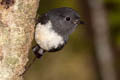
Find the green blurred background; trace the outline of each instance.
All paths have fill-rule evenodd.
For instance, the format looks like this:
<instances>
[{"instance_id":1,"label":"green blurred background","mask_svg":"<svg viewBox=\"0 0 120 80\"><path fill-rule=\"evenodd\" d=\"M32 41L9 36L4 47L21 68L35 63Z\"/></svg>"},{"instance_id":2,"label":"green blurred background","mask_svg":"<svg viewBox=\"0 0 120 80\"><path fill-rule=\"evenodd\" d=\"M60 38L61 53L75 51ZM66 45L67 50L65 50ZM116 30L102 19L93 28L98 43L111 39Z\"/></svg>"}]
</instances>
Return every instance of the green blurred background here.
<instances>
[{"instance_id":1,"label":"green blurred background","mask_svg":"<svg viewBox=\"0 0 120 80\"><path fill-rule=\"evenodd\" d=\"M29 71L25 74L25 80L98 80L99 77L97 73L98 73L97 71L94 62L95 64L94 57L95 58L92 47L91 42L88 37L88 34L86 29L86 25L79 25L74 33L71 35L67 45L61 51L53 53L46 53L41 59L36 61L32 66ZM107 11L108 16L109 28L110 28L111 40L113 44L114 49L118 52L116 53L115 54L116 58L115 62L116 68L119 74L120 70L120 54L118 54L120 51L120 0L105 0L104 3L105 7ZM82 19L85 20L84 17L82 10L83 9L78 2L80 1L78 0L40 0L40 6L39 13L42 14L46 12L51 9L55 8L64 7L70 7L74 9L80 14ZM30 55L30 62L33 57L34 56L32 52L28 55Z\"/></svg>"}]
</instances>

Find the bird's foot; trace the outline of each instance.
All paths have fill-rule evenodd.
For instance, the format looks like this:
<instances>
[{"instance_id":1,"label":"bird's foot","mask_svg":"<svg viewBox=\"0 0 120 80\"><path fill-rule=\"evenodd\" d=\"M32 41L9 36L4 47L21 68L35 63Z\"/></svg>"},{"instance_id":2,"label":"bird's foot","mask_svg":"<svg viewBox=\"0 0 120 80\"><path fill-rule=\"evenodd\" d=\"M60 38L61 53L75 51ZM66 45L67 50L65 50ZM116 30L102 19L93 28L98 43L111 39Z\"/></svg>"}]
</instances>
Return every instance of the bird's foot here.
<instances>
[{"instance_id":1,"label":"bird's foot","mask_svg":"<svg viewBox=\"0 0 120 80\"><path fill-rule=\"evenodd\" d=\"M37 45L32 48L32 49L34 53L37 58L41 58L45 52L46 51L38 46L40 45Z\"/></svg>"}]
</instances>

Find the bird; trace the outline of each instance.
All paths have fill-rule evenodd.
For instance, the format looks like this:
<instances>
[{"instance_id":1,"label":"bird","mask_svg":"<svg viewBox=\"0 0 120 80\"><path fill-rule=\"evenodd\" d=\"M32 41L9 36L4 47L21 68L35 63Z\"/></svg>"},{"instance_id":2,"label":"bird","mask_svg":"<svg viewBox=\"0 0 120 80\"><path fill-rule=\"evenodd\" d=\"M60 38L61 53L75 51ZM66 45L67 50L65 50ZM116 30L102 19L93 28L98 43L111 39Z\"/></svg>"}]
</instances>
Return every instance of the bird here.
<instances>
[{"instance_id":1,"label":"bird","mask_svg":"<svg viewBox=\"0 0 120 80\"><path fill-rule=\"evenodd\" d=\"M32 50L36 57L39 58L44 55L45 52L54 52L59 51L67 44L70 34L72 34L76 28L78 24L85 24L83 23L85 22L81 21L80 16L76 11L71 8L67 7L62 7L60 8L56 8L51 10L46 13L45 13L36 20L35 34L34 37L35 35L35 40L37 44L37 45L32 48Z\"/></svg>"},{"instance_id":2,"label":"bird","mask_svg":"<svg viewBox=\"0 0 120 80\"><path fill-rule=\"evenodd\" d=\"M34 38L37 44L32 48L32 50L35 55L35 56L32 61L32 62L28 64L28 66L24 69L26 69L24 73L22 75L26 73L31 66L36 60L36 59L40 59L46 52L56 52L61 50L67 43L69 39L69 37L75 30L79 23L80 24L84 24L84 21L81 20L80 16L76 11L71 8L67 7L63 7L59 8L56 8L52 9L40 16L36 18L35 22L36 22L35 30L34 34Z\"/></svg>"}]
</instances>

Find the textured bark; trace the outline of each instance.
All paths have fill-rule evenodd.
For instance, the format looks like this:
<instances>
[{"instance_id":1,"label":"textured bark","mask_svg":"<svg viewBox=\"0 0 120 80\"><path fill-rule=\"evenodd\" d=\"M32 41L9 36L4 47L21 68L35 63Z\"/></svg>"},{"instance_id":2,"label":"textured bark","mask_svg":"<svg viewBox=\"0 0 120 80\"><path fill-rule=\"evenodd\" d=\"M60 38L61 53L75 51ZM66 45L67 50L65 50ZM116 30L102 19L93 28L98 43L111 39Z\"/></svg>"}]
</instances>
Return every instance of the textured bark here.
<instances>
[{"instance_id":1,"label":"textured bark","mask_svg":"<svg viewBox=\"0 0 120 80\"><path fill-rule=\"evenodd\" d=\"M39 4L39 0L0 0L0 80L22 80L22 76L20 76L24 71L25 70L24 68L28 60L28 53L31 46L31 44L33 37L33 35L35 23L34 17L35 19L37 9Z\"/></svg>"}]
</instances>

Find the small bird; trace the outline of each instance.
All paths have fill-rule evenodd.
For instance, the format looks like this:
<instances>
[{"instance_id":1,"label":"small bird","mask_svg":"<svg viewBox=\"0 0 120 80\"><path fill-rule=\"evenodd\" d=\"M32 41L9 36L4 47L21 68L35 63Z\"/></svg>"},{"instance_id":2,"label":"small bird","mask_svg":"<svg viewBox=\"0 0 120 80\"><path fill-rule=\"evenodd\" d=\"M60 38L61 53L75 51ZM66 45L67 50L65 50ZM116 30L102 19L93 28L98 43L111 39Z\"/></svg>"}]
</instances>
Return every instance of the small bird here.
<instances>
[{"instance_id":1,"label":"small bird","mask_svg":"<svg viewBox=\"0 0 120 80\"><path fill-rule=\"evenodd\" d=\"M36 23L35 34L35 40L37 44L33 49L32 49L37 58L39 58L46 52L55 52L61 50L67 42L69 38L69 35L74 31L78 24L84 24L84 22L80 20L80 16L79 15L76 11L71 8L65 7L61 7L63 8L56 8L51 10L39 17L38 18Z\"/></svg>"},{"instance_id":2,"label":"small bird","mask_svg":"<svg viewBox=\"0 0 120 80\"><path fill-rule=\"evenodd\" d=\"M31 63L26 66L26 70L25 71L22 75L26 73L31 66L35 61L38 57L38 59L42 57L43 56L45 52L55 52L61 50L67 42L69 38L69 35L74 31L78 24L84 24L84 22L80 20L80 16L79 15L76 11L71 8L65 7L61 7L63 8L56 8L49 11L36 19L35 35L33 36L35 36L35 40L37 44L37 45L32 48L33 52L35 55L35 56Z\"/></svg>"}]
</instances>

